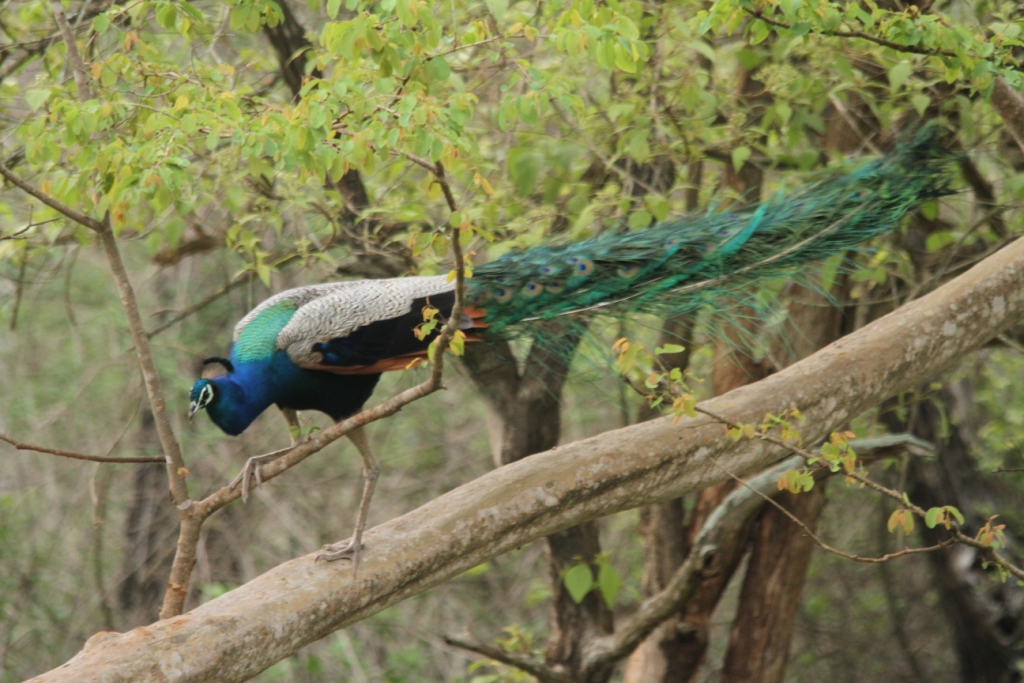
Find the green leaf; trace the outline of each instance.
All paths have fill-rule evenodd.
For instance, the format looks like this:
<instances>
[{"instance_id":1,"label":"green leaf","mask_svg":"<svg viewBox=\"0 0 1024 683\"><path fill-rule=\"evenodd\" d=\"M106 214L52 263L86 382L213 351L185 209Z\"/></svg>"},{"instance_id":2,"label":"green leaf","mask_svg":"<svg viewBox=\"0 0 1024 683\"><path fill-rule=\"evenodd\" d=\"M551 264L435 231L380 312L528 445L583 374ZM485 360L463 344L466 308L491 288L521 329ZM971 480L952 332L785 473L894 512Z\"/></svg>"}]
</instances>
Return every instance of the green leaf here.
<instances>
[{"instance_id":1,"label":"green leaf","mask_svg":"<svg viewBox=\"0 0 1024 683\"><path fill-rule=\"evenodd\" d=\"M634 22L624 15L620 15L614 20L614 25L619 35L628 40L635 40L639 39L640 35L639 31Z\"/></svg>"},{"instance_id":2,"label":"green leaf","mask_svg":"<svg viewBox=\"0 0 1024 683\"><path fill-rule=\"evenodd\" d=\"M923 217L928 220L935 220L938 215L938 204L937 200L932 200L922 205L920 209Z\"/></svg>"},{"instance_id":3,"label":"green leaf","mask_svg":"<svg viewBox=\"0 0 1024 683\"><path fill-rule=\"evenodd\" d=\"M110 19L107 13L105 12L95 17L92 23L92 29L95 33L100 34L104 33L110 25Z\"/></svg>"},{"instance_id":4,"label":"green leaf","mask_svg":"<svg viewBox=\"0 0 1024 683\"><path fill-rule=\"evenodd\" d=\"M600 592L606 604L609 608L613 608L615 600L621 588L622 580L618 570L611 565L606 563L601 566L598 575L597 583Z\"/></svg>"},{"instance_id":5,"label":"green leaf","mask_svg":"<svg viewBox=\"0 0 1024 683\"><path fill-rule=\"evenodd\" d=\"M509 173L515 185L517 194L524 197L530 194L539 179L543 163L543 159L539 153L523 148L511 149L508 156Z\"/></svg>"},{"instance_id":6,"label":"green leaf","mask_svg":"<svg viewBox=\"0 0 1024 683\"><path fill-rule=\"evenodd\" d=\"M652 216L647 210L638 210L629 215L628 221L629 229L636 229L650 225L652 221Z\"/></svg>"},{"instance_id":7,"label":"green leaf","mask_svg":"<svg viewBox=\"0 0 1024 683\"><path fill-rule=\"evenodd\" d=\"M637 73L637 65L636 60L631 52L619 42L614 43L615 66L628 73Z\"/></svg>"},{"instance_id":8,"label":"green leaf","mask_svg":"<svg viewBox=\"0 0 1024 683\"><path fill-rule=\"evenodd\" d=\"M763 21L757 19L750 23L749 33L751 45L756 45L762 42L770 35L771 31L770 27Z\"/></svg>"},{"instance_id":9,"label":"green leaf","mask_svg":"<svg viewBox=\"0 0 1024 683\"><path fill-rule=\"evenodd\" d=\"M797 9L799 9L802 3L801 0L780 0L780 6L787 19L791 19Z\"/></svg>"},{"instance_id":10,"label":"green leaf","mask_svg":"<svg viewBox=\"0 0 1024 683\"><path fill-rule=\"evenodd\" d=\"M416 7L412 4L418 0L398 0L395 6L395 10L401 24L408 28L414 27L417 23Z\"/></svg>"},{"instance_id":11,"label":"green leaf","mask_svg":"<svg viewBox=\"0 0 1024 683\"><path fill-rule=\"evenodd\" d=\"M472 577L480 576L489 572L492 567L489 562L486 561L481 564L475 566L467 570L463 574L463 576Z\"/></svg>"},{"instance_id":12,"label":"green leaf","mask_svg":"<svg viewBox=\"0 0 1024 683\"><path fill-rule=\"evenodd\" d=\"M942 508L933 507L926 512L925 519L925 523L928 528L935 528L942 514Z\"/></svg>"},{"instance_id":13,"label":"green leaf","mask_svg":"<svg viewBox=\"0 0 1024 683\"><path fill-rule=\"evenodd\" d=\"M168 3L159 8L156 13L156 16L158 24L169 30L173 30L175 26L177 14L174 4Z\"/></svg>"},{"instance_id":14,"label":"green leaf","mask_svg":"<svg viewBox=\"0 0 1024 683\"><path fill-rule=\"evenodd\" d=\"M748 146L741 146L734 149L731 154L734 170L738 173L746 161L750 158L752 151Z\"/></svg>"},{"instance_id":15,"label":"green leaf","mask_svg":"<svg viewBox=\"0 0 1024 683\"><path fill-rule=\"evenodd\" d=\"M912 65L908 62L904 61L897 64L890 68L888 72L888 78L890 85L892 91L896 91L904 84L911 74L912 70Z\"/></svg>"},{"instance_id":16,"label":"green leaf","mask_svg":"<svg viewBox=\"0 0 1024 683\"><path fill-rule=\"evenodd\" d=\"M447 61L442 56L429 60L425 66L428 77L435 82L440 82L447 81L451 74L451 69Z\"/></svg>"},{"instance_id":17,"label":"green leaf","mask_svg":"<svg viewBox=\"0 0 1024 683\"><path fill-rule=\"evenodd\" d=\"M659 195L648 195L645 199L645 204L658 222L662 222L666 220L671 209L671 204L667 199Z\"/></svg>"},{"instance_id":18,"label":"green leaf","mask_svg":"<svg viewBox=\"0 0 1024 683\"><path fill-rule=\"evenodd\" d=\"M916 111L919 116L923 116L927 108L931 103L931 99L929 96L922 93L918 93L911 96L910 100Z\"/></svg>"},{"instance_id":19,"label":"green leaf","mask_svg":"<svg viewBox=\"0 0 1024 683\"><path fill-rule=\"evenodd\" d=\"M508 0L486 0L486 6L496 20L500 23L506 15L508 10Z\"/></svg>"},{"instance_id":20,"label":"green leaf","mask_svg":"<svg viewBox=\"0 0 1024 683\"><path fill-rule=\"evenodd\" d=\"M33 111L38 110L49 98L52 92L48 89L28 89L25 93L24 97L26 102Z\"/></svg>"},{"instance_id":21,"label":"green leaf","mask_svg":"<svg viewBox=\"0 0 1024 683\"><path fill-rule=\"evenodd\" d=\"M945 510L955 518L958 524L962 525L965 523L965 519L963 515L957 507L950 505L945 506Z\"/></svg>"},{"instance_id":22,"label":"green leaf","mask_svg":"<svg viewBox=\"0 0 1024 683\"><path fill-rule=\"evenodd\" d=\"M256 271L259 278L266 287L270 287L270 282L271 268L266 264L261 262L256 265Z\"/></svg>"},{"instance_id":23,"label":"green leaf","mask_svg":"<svg viewBox=\"0 0 1024 683\"><path fill-rule=\"evenodd\" d=\"M572 600L577 604L581 603L588 593L593 589L594 585L593 573L589 565L584 563L578 563L569 568L563 576L563 582Z\"/></svg>"},{"instance_id":24,"label":"green leaf","mask_svg":"<svg viewBox=\"0 0 1024 683\"><path fill-rule=\"evenodd\" d=\"M951 231L938 231L929 235L926 241L926 248L929 253L934 253L955 242L957 240Z\"/></svg>"}]
</instances>

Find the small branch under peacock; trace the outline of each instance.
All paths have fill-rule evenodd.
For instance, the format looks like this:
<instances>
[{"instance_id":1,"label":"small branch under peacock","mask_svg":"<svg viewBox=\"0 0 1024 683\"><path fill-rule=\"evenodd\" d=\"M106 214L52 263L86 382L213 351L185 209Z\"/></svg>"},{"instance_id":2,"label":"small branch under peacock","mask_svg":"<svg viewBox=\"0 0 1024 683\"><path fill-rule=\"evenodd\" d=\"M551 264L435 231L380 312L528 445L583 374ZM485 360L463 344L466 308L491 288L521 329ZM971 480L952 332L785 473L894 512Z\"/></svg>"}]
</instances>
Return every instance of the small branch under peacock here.
<instances>
[{"instance_id":1,"label":"small branch under peacock","mask_svg":"<svg viewBox=\"0 0 1024 683\"><path fill-rule=\"evenodd\" d=\"M457 324L466 342L483 343L538 335L543 321L570 318L584 325L599 315L621 319L643 313L667 317L693 313L720 295L739 295L745 286L786 275L898 228L903 218L927 201L951 194L957 155L941 145L936 124L922 127L880 159L820 176L795 190L742 209L693 215L635 232L613 232L578 242L552 242L512 252L479 267L465 284L465 304ZM297 426L296 411L319 411L339 422L357 413L370 398L383 372L403 370L427 357L439 328L424 329L424 308L447 321L455 304L455 283L442 276L335 282L291 289L265 300L236 324L229 358L210 358L206 363L221 366L224 373L196 380L191 393L190 418L203 409L226 434L239 435L272 404L281 409L292 426ZM358 561L364 524L379 467L360 428L349 434L363 458L366 482L353 537L322 549L320 559ZM234 483L247 491L259 464L252 461Z\"/></svg>"}]
</instances>

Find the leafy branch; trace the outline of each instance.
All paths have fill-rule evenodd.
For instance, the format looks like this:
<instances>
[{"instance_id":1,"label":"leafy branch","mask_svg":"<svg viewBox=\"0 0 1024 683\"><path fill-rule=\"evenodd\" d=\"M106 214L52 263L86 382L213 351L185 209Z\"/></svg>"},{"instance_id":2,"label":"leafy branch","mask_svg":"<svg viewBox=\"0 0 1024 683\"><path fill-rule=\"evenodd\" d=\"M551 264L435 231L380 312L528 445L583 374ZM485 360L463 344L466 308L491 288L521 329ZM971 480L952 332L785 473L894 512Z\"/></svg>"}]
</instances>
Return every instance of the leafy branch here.
<instances>
[{"instance_id":1,"label":"leafy branch","mask_svg":"<svg viewBox=\"0 0 1024 683\"><path fill-rule=\"evenodd\" d=\"M1024 571L1007 560L997 552L999 528L993 526L990 519L976 539L961 532L962 517L958 519L959 512L952 514L943 512L944 508L935 508L940 511L938 515L913 504L906 495L877 483L850 467L845 467L845 476L896 501L904 509L933 526L941 522L951 533L951 537L942 543L925 548L910 548L877 558L863 558L832 548L818 539L802 522L774 501L769 501L794 522L802 527L821 548L851 560L866 562L879 562L907 554L932 551L955 544L963 544L980 550L985 557L1007 574L1024 582ZM821 455L813 453L795 444L790 440L776 437L766 431L757 431L750 425L745 425L716 414L697 405L694 410L750 438L756 438L786 449L805 458L809 462L821 461ZM738 480L736 476L724 469L712 458L712 462L730 477Z\"/></svg>"}]
</instances>

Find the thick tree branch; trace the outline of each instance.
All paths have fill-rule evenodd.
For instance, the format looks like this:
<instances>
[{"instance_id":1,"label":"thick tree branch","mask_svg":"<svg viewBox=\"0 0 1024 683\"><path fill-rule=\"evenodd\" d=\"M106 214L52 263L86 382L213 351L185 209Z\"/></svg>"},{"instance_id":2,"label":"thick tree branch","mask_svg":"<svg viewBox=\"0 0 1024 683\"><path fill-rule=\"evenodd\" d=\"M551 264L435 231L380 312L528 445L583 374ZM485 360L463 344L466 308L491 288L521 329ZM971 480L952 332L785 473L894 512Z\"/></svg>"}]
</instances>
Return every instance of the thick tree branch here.
<instances>
[{"instance_id":1,"label":"thick tree branch","mask_svg":"<svg viewBox=\"0 0 1024 683\"><path fill-rule=\"evenodd\" d=\"M358 579L344 568L315 562L312 554L288 562L185 615L127 632L94 637L71 662L34 680L38 682L75 681L164 681L170 668L192 681L245 681L305 645L457 575L487 559L557 531L603 515L681 496L722 481L727 477L709 461L709 456L739 475L770 465L789 451L761 440L739 443L724 438L721 424L703 416L674 423L669 417L610 432L535 455L489 473L434 500L416 510L368 531L364 539L366 547ZM927 380L1024 317L1024 240L1018 240L956 279L763 381L734 390L704 405L738 422L758 423L765 414L796 407L808 418L802 436L812 443L888 397Z\"/></svg>"}]
</instances>

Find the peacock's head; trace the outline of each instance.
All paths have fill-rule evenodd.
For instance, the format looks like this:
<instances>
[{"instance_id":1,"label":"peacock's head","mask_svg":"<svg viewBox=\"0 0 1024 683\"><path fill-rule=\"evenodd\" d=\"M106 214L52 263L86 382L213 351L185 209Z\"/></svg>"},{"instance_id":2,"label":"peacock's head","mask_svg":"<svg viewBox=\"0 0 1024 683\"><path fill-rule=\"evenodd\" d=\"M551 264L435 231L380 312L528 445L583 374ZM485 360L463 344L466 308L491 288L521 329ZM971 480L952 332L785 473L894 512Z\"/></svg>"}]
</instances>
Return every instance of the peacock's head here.
<instances>
[{"instance_id":1,"label":"peacock's head","mask_svg":"<svg viewBox=\"0 0 1024 683\"><path fill-rule=\"evenodd\" d=\"M203 361L203 377L194 383L190 396L189 420L191 420L197 412L216 404L220 396L219 386L216 378L224 375L225 372L232 373L234 368L231 362L226 359L214 357Z\"/></svg>"},{"instance_id":2,"label":"peacock's head","mask_svg":"<svg viewBox=\"0 0 1024 683\"><path fill-rule=\"evenodd\" d=\"M190 404L188 417L191 420L198 411L205 409L217 399L218 392L215 382L211 379L207 378L203 378L196 381L193 386L190 396Z\"/></svg>"}]
</instances>

